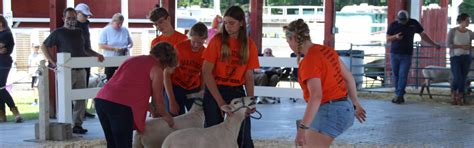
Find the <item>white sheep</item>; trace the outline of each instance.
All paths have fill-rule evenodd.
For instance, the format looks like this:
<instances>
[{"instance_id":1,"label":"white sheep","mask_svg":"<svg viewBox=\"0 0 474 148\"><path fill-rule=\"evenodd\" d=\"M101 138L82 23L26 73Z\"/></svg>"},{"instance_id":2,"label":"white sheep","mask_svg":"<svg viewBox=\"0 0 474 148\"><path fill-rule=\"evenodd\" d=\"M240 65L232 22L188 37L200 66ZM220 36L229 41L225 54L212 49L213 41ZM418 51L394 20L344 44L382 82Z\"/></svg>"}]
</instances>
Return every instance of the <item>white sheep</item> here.
<instances>
[{"instance_id":1,"label":"white sheep","mask_svg":"<svg viewBox=\"0 0 474 148\"><path fill-rule=\"evenodd\" d=\"M169 127L167 123L161 118L155 118L147 120L145 124L145 129L142 133L136 132L134 133L133 148L150 148L155 147L159 148L162 144L166 137L173 132L180 129L193 128L204 128L204 115L202 105L202 97L194 97L198 93L188 95L188 98L194 98L194 103L189 112L179 116L173 118L174 122L174 129Z\"/></svg>"},{"instance_id":2,"label":"white sheep","mask_svg":"<svg viewBox=\"0 0 474 148\"><path fill-rule=\"evenodd\" d=\"M451 72L449 68L445 67L430 65L422 69L422 74L425 80L421 87L420 94L418 95L422 96L423 94L424 88L426 87L430 99L432 99L432 96L430 92L430 87L431 83L436 82L450 82L451 78Z\"/></svg>"},{"instance_id":3,"label":"white sheep","mask_svg":"<svg viewBox=\"0 0 474 148\"><path fill-rule=\"evenodd\" d=\"M467 76L467 80L466 84L467 94L470 94L472 92L471 85L471 81L473 81L474 79L474 59L472 62L471 60L470 68ZM474 54L473 55L474 57Z\"/></svg>"},{"instance_id":4,"label":"white sheep","mask_svg":"<svg viewBox=\"0 0 474 148\"><path fill-rule=\"evenodd\" d=\"M90 75L89 80L88 88L91 88L100 87L104 86L107 80L106 79L106 75L103 73L98 73Z\"/></svg>"},{"instance_id":5,"label":"white sheep","mask_svg":"<svg viewBox=\"0 0 474 148\"><path fill-rule=\"evenodd\" d=\"M242 121L246 118L246 112L255 109L255 97L244 97L242 98L237 98L233 99L229 105L225 105L221 107L221 111L222 110L229 113L232 112L232 115L228 116L223 122L217 125L211 127L205 128L190 128L176 131L169 135L165 140L161 148L187 148L191 147L196 148L237 148L238 146L237 140Z\"/></svg>"}]
</instances>

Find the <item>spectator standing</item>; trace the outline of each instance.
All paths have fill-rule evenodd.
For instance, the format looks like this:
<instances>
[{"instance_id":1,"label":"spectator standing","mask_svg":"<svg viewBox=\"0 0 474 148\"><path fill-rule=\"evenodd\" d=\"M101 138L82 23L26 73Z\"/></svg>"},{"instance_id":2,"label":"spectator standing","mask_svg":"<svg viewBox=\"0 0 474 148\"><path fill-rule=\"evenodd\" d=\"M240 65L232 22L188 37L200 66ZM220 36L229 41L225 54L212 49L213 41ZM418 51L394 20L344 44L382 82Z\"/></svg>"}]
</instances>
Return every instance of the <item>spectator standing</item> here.
<instances>
[{"instance_id":1,"label":"spectator standing","mask_svg":"<svg viewBox=\"0 0 474 148\"><path fill-rule=\"evenodd\" d=\"M420 23L417 20L409 18L408 12L404 10L400 10L397 14L397 21L392 22L388 28L386 37L387 43L391 42L390 49L390 58L391 66L393 74L393 82L395 89L395 96L392 100L392 103L401 104L405 102L404 96L406 92L405 91L408 79L408 74L411 66L411 62L413 53L413 40L415 33L420 34L422 40L426 41L437 48L441 48L438 44L431 40L429 36L423 32L424 30Z\"/></svg>"},{"instance_id":2,"label":"spectator standing","mask_svg":"<svg viewBox=\"0 0 474 148\"><path fill-rule=\"evenodd\" d=\"M15 122L18 123L23 121L23 120L16 106L12 97L6 88L6 85L9 73L12 67L13 60L11 56L15 44L13 36L7 21L3 15L0 15L0 122L6 122L5 103L8 106L15 117Z\"/></svg>"},{"instance_id":3,"label":"spectator standing","mask_svg":"<svg viewBox=\"0 0 474 148\"><path fill-rule=\"evenodd\" d=\"M119 13L117 13L112 16L112 20L111 21L102 31L100 35L99 47L104 50L103 53L105 57L124 56L129 56L130 52L130 50L133 46L133 42L131 39L130 33L129 33L128 29L122 26L124 19L123 15ZM107 79L109 81L118 67L107 67L105 68L105 72Z\"/></svg>"},{"instance_id":4,"label":"spectator standing","mask_svg":"<svg viewBox=\"0 0 474 148\"><path fill-rule=\"evenodd\" d=\"M85 48L85 43L84 37L82 34L82 29L76 28L77 22L77 13L75 9L69 7L64 10L63 14L64 26L56 29L45 39L41 48L43 53L48 60L50 68L56 68L56 62L51 58L53 57L49 51L51 51L53 47L57 47L57 52L63 52L70 53L72 57L85 57L94 56L98 58L98 61L102 62L105 59L102 55L90 49ZM73 123L74 121L73 133L81 134L85 134L89 130L82 128L83 120L86 108L85 100L76 100L73 104ZM82 88L86 88L86 70L83 68L75 68L71 70L72 88L75 89Z\"/></svg>"},{"instance_id":5,"label":"spectator standing","mask_svg":"<svg viewBox=\"0 0 474 148\"><path fill-rule=\"evenodd\" d=\"M460 25L454 28L453 28L448 32L448 36L447 43L450 50L449 52L450 56L450 61L452 76L453 80L452 81L451 87L452 105L464 105L465 99L467 76L470 70L470 65L472 60L471 55L472 54L471 49L471 43L474 38L474 33L467 28L471 21L469 15L465 13L461 13L457 18L457 23Z\"/></svg>"}]
</instances>

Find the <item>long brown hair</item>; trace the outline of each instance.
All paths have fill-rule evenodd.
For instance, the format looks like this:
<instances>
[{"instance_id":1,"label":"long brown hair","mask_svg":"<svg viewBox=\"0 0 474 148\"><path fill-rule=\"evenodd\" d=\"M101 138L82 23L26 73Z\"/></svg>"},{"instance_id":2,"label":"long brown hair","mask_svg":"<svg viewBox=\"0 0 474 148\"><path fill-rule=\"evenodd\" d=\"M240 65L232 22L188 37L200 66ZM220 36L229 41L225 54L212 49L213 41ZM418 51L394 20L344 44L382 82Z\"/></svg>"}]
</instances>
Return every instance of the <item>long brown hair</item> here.
<instances>
[{"instance_id":1,"label":"long brown hair","mask_svg":"<svg viewBox=\"0 0 474 148\"><path fill-rule=\"evenodd\" d=\"M10 30L10 28L6 19L3 15L0 14L0 21L2 24L2 28L3 26L4 30Z\"/></svg>"},{"instance_id":2,"label":"long brown hair","mask_svg":"<svg viewBox=\"0 0 474 148\"><path fill-rule=\"evenodd\" d=\"M310 31L308 25L305 23L303 19L297 19L299 20L292 21L288 26L284 26L283 29L285 30L285 34L287 38L290 37L295 37L297 44L297 52L295 53L297 56L297 62L299 63L301 59L301 56L302 46L305 41L310 40L311 42Z\"/></svg>"},{"instance_id":3,"label":"long brown hair","mask_svg":"<svg viewBox=\"0 0 474 148\"><path fill-rule=\"evenodd\" d=\"M247 33L246 27L245 14L243 10L238 6L233 6L226 10L224 17L227 16L232 17L232 18L237 20L244 25L240 26L239 30L238 39L240 43L239 58L240 59L239 64L243 65L247 63L249 58L249 50ZM230 37L230 36L225 27L225 25L222 25L221 30L217 35L221 35L222 39L221 54L221 60L228 60L231 55L231 51L230 50L228 41Z\"/></svg>"}]
</instances>

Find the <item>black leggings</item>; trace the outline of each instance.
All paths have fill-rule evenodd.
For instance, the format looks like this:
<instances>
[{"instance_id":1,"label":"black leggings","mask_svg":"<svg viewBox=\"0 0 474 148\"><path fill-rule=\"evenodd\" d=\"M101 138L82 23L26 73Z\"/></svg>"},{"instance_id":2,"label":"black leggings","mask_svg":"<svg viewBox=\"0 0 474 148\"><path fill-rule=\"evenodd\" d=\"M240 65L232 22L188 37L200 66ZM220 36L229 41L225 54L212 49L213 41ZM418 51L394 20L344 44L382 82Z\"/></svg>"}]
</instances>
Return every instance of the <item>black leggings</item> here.
<instances>
[{"instance_id":1,"label":"black leggings","mask_svg":"<svg viewBox=\"0 0 474 148\"><path fill-rule=\"evenodd\" d=\"M180 108L179 113L179 115L181 115L185 113L185 110L189 111L191 109L194 100L188 99L186 95L199 92L200 88L198 88L190 90L185 89L177 85L173 85L173 90L176 102L177 102Z\"/></svg>"},{"instance_id":2,"label":"black leggings","mask_svg":"<svg viewBox=\"0 0 474 148\"><path fill-rule=\"evenodd\" d=\"M16 107L14 102L13 99L9 93L6 88L6 84L8 77L9 72L11 68L9 67L0 67L0 87L4 87L0 90L0 110L5 110L5 103L7 104L10 109Z\"/></svg>"},{"instance_id":3,"label":"black leggings","mask_svg":"<svg viewBox=\"0 0 474 148\"><path fill-rule=\"evenodd\" d=\"M106 67L105 69L106 79L109 80L110 80L113 75L118 68L119 67Z\"/></svg>"},{"instance_id":4,"label":"black leggings","mask_svg":"<svg viewBox=\"0 0 474 148\"><path fill-rule=\"evenodd\" d=\"M133 114L131 108L127 106L111 102L103 99L95 98L95 106L98 117L106 138L108 148L132 148L133 128L134 122L133 118Z\"/></svg>"}]
</instances>

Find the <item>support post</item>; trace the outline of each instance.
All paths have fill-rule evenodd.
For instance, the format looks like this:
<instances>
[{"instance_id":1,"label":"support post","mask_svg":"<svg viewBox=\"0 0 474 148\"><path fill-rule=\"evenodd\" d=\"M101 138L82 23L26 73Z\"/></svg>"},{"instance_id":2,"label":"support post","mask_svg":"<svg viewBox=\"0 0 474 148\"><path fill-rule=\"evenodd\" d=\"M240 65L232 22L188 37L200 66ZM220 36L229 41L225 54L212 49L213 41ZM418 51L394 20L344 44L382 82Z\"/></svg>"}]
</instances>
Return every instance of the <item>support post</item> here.
<instances>
[{"instance_id":1,"label":"support post","mask_svg":"<svg viewBox=\"0 0 474 148\"><path fill-rule=\"evenodd\" d=\"M175 12L176 8L176 0L161 0L162 6L164 8L167 10L171 19L171 24L175 29L176 27L176 16Z\"/></svg>"},{"instance_id":2,"label":"support post","mask_svg":"<svg viewBox=\"0 0 474 148\"><path fill-rule=\"evenodd\" d=\"M128 28L129 28L129 13L128 8L129 10L129 3L128 5L129 0L121 0L121 14L123 15L124 19L123 23L123 27Z\"/></svg>"},{"instance_id":3,"label":"support post","mask_svg":"<svg viewBox=\"0 0 474 148\"><path fill-rule=\"evenodd\" d=\"M7 23L11 26L9 27L13 26L13 19L12 4L12 0L3 0L3 10L2 14L5 18L7 21Z\"/></svg>"},{"instance_id":4,"label":"support post","mask_svg":"<svg viewBox=\"0 0 474 148\"><path fill-rule=\"evenodd\" d=\"M251 8L249 22L251 26L250 35L253 40L255 43L259 53L262 53L262 28L263 22L262 24L263 5L263 1L261 0L251 0Z\"/></svg>"},{"instance_id":5,"label":"support post","mask_svg":"<svg viewBox=\"0 0 474 148\"><path fill-rule=\"evenodd\" d=\"M324 20L324 40L323 42L325 46L329 46L330 47L335 48L335 35L336 31L335 24L335 0L325 0L324 3L324 15L325 13Z\"/></svg>"},{"instance_id":6,"label":"support post","mask_svg":"<svg viewBox=\"0 0 474 148\"><path fill-rule=\"evenodd\" d=\"M75 0L67 0L66 8L67 7L75 8Z\"/></svg>"},{"instance_id":7,"label":"support post","mask_svg":"<svg viewBox=\"0 0 474 148\"><path fill-rule=\"evenodd\" d=\"M51 32L55 30L57 28L63 26L62 14L64 9L66 8L66 0L49 0L49 14L50 20L49 24L50 30ZM56 108L57 110L56 102L57 104L56 97L56 80L55 76L54 71L50 70L49 73L49 94L52 94L49 96L50 102L50 117L56 117ZM57 50L56 48L52 48L54 49L49 51L53 57L52 56L53 60L56 60L56 56Z\"/></svg>"},{"instance_id":8,"label":"support post","mask_svg":"<svg viewBox=\"0 0 474 148\"><path fill-rule=\"evenodd\" d=\"M58 122L65 123L72 123L72 101L70 96L69 96L71 89L72 91L71 78L71 68L69 68L65 66L63 66L66 62L67 60L71 58L70 53L58 53L57 56L58 57L57 62L58 67L57 67L58 89Z\"/></svg>"},{"instance_id":9,"label":"support post","mask_svg":"<svg viewBox=\"0 0 474 148\"><path fill-rule=\"evenodd\" d=\"M49 119L49 83L48 79L49 71L45 64L45 60L40 61L39 74L38 90L39 98L39 111L40 109L39 118L39 140L45 141L46 140L50 139L50 135L49 130L50 132Z\"/></svg>"},{"instance_id":10,"label":"support post","mask_svg":"<svg viewBox=\"0 0 474 148\"><path fill-rule=\"evenodd\" d=\"M421 22L421 17L422 1L420 0L411 0L410 3L410 11L409 9L410 14L410 18L414 19L420 22Z\"/></svg>"}]
</instances>

